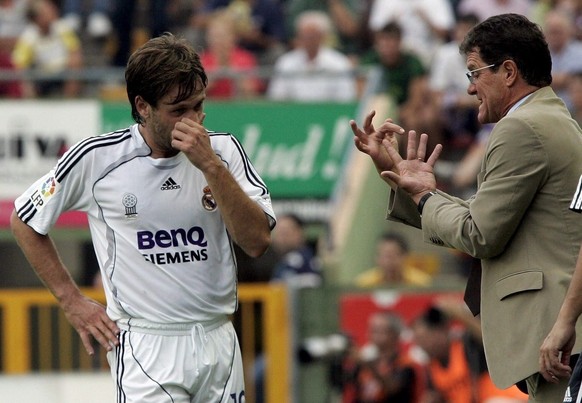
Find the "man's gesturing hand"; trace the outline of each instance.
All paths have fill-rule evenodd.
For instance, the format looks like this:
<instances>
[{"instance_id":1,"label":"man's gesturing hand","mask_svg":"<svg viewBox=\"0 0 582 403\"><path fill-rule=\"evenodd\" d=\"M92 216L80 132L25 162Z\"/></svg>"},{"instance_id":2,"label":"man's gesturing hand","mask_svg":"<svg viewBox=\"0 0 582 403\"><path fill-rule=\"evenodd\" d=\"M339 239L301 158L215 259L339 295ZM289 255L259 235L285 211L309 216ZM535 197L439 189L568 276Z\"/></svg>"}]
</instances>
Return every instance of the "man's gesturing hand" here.
<instances>
[{"instance_id":1,"label":"man's gesturing hand","mask_svg":"<svg viewBox=\"0 0 582 403\"><path fill-rule=\"evenodd\" d=\"M436 189L436 179L434 175L434 166L442 150L442 145L438 144L433 151L429 158L424 162L427 150L428 134L421 135L417 146L417 135L415 131L411 130L408 135L407 158L403 159L390 141L386 140L383 141L383 146L391 159L394 163L394 167L390 170L384 171L380 174L384 177L392 181L410 195L417 204L423 194Z\"/></svg>"}]
</instances>

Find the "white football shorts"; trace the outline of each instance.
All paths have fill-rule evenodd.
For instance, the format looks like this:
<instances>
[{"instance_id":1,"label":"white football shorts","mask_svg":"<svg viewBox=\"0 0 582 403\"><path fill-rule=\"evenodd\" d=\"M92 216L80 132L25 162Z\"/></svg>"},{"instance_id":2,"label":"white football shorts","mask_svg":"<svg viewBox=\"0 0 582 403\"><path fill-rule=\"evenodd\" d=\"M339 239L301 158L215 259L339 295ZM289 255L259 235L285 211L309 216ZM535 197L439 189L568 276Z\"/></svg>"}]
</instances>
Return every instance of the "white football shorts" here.
<instances>
[{"instance_id":1,"label":"white football shorts","mask_svg":"<svg viewBox=\"0 0 582 403\"><path fill-rule=\"evenodd\" d=\"M180 403L245 403L244 381L242 361L237 335L231 322L224 318L212 323L202 324L156 324L132 319L117 323L121 330L119 337L120 345L107 354L116 389L116 403L161 403L165 402Z\"/></svg>"}]
</instances>

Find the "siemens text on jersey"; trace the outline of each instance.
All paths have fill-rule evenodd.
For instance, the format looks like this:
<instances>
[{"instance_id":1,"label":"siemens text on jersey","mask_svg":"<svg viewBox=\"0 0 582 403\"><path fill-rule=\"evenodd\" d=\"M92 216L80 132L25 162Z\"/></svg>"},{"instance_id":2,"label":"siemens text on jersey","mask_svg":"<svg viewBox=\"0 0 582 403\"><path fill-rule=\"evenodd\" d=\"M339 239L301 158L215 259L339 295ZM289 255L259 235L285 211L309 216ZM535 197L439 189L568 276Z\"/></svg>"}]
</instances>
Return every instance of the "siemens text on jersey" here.
<instances>
[{"instance_id":1,"label":"siemens text on jersey","mask_svg":"<svg viewBox=\"0 0 582 403\"><path fill-rule=\"evenodd\" d=\"M157 247L162 249L196 246L205 248L204 249L188 250L181 250L153 253L144 253L142 254L147 261L158 264L186 263L196 261L204 261L208 259L206 247L208 243L205 239L204 231L201 227L195 226L189 229L180 228L167 230L160 230L153 232L145 230L137 232L137 244L139 251L150 250Z\"/></svg>"}]
</instances>

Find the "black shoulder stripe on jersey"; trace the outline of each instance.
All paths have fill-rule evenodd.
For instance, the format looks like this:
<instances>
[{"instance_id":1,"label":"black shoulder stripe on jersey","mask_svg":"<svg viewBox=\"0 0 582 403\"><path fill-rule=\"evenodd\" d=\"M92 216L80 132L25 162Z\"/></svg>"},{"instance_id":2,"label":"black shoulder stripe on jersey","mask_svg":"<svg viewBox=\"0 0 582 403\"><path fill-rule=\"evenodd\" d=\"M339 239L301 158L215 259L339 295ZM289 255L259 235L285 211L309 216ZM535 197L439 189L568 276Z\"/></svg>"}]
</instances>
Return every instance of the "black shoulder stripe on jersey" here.
<instances>
[{"instance_id":1,"label":"black shoulder stripe on jersey","mask_svg":"<svg viewBox=\"0 0 582 403\"><path fill-rule=\"evenodd\" d=\"M36 208L30 199L27 200L27 201L21 208L17 210L17 214L20 219L25 223L26 223L32 219L36 213L37 209Z\"/></svg>"},{"instance_id":2,"label":"black shoulder stripe on jersey","mask_svg":"<svg viewBox=\"0 0 582 403\"><path fill-rule=\"evenodd\" d=\"M228 133L223 133L211 132L208 134L212 136L216 135L229 136L229 137L236 147L241 155L245 170L245 174L250 183L263 190L261 196L269 193L266 185L261 179L256 172L251 162L239 141L233 135Z\"/></svg>"},{"instance_id":3,"label":"black shoulder stripe on jersey","mask_svg":"<svg viewBox=\"0 0 582 403\"><path fill-rule=\"evenodd\" d=\"M265 195L269 193L268 189L266 185L258 175L255 169L240 142L233 136L231 136L231 139L239 151L242 157L244 163L246 175L250 182L256 186L262 189L261 195Z\"/></svg>"},{"instance_id":4,"label":"black shoulder stripe on jersey","mask_svg":"<svg viewBox=\"0 0 582 403\"><path fill-rule=\"evenodd\" d=\"M55 173L55 179L60 183L68 173L78 162L81 158L93 149L118 144L132 138L129 129L126 130L89 138L81 142L75 148L71 150L71 153L65 156L65 158L58 162Z\"/></svg>"}]
</instances>

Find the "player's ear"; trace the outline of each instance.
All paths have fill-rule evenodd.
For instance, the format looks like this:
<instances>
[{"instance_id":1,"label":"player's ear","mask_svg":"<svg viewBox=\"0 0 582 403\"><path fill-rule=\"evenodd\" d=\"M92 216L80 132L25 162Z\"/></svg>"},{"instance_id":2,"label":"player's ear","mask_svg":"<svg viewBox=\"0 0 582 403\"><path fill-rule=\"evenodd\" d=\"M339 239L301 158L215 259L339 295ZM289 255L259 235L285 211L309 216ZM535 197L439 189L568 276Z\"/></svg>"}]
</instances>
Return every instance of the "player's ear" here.
<instances>
[{"instance_id":1,"label":"player's ear","mask_svg":"<svg viewBox=\"0 0 582 403\"><path fill-rule=\"evenodd\" d=\"M142 97L138 95L135 99L135 103L136 109L139 114L143 119L147 119L148 118L150 114L151 108L148 102L145 101Z\"/></svg>"}]
</instances>

